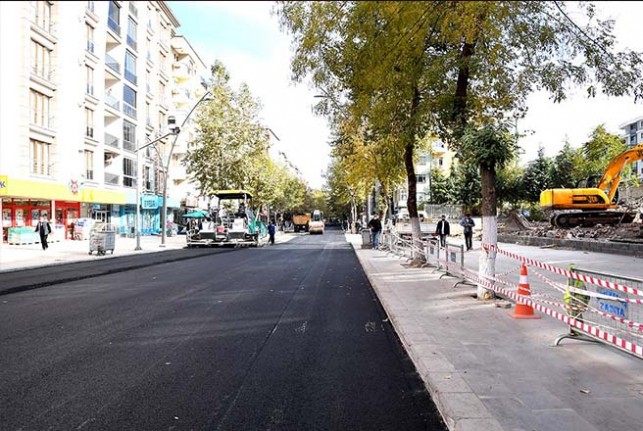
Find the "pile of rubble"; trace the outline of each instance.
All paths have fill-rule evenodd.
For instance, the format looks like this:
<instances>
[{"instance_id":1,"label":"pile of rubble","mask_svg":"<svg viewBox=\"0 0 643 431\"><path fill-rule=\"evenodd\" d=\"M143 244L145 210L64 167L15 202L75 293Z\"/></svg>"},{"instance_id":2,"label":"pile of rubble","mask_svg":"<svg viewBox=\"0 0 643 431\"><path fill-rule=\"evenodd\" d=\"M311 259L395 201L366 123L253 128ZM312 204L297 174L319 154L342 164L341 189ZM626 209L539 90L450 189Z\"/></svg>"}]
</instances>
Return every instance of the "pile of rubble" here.
<instances>
[{"instance_id":1,"label":"pile of rubble","mask_svg":"<svg viewBox=\"0 0 643 431\"><path fill-rule=\"evenodd\" d=\"M638 220L632 223L622 224L616 226L598 225L591 227L578 227L567 229L558 228L552 225L548 222L541 222L527 221L525 217L515 212L511 212L506 216L498 218L498 233L508 233L519 236L542 237L561 239L592 240L593 241L621 241L630 240L638 242L643 238L643 224Z\"/></svg>"}]
</instances>

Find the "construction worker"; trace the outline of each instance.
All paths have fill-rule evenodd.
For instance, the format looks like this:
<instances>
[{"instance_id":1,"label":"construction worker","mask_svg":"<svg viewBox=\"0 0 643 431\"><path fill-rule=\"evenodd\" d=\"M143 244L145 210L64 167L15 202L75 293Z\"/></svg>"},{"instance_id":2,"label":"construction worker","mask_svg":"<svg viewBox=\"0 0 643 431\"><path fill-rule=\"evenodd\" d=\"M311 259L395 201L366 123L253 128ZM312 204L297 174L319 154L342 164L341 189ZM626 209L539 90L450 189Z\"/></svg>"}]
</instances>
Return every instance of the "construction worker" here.
<instances>
[{"instance_id":1,"label":"construction worker","mask_svg":"<svg viewBox=\"0 0 643 431\"><path fill-rule=\"evenodd\" d=\"M566 282L567 288L563 297L563 301L565 302L565 310L567 315L583 323L583 312L587 310L591 296L570 290L569 287L579 290L587 290L585 283L581 280L575 278L569 277ZM575 268L575 264L570 264L568 268L569 272L573 272ZM569 327L572 333L578 332L572 327Z\"/></svg>"}]
</instances>

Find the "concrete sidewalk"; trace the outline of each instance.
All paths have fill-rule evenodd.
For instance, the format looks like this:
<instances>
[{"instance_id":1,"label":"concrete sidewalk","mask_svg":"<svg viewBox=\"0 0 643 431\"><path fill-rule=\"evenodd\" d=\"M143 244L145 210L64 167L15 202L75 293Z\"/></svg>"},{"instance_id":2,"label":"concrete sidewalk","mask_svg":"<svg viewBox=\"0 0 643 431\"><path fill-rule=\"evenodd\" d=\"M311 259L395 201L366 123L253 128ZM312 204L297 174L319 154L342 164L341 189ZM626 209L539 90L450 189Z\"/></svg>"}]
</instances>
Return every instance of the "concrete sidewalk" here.
<instances>
[{"instance_id":1,"label":"concrete sidewalk","mask_svg":"<svg viewBox=\"0 0 643 431\"><path fill-rule=\"evenodd\" d=\"M539 320L518 320L511 317L514 308L498 308L495 301L486 302L475 299L476 287L459 284L454 287L459 280L450 277L440 278L442 274L430 268L410 268L405 266L406 260L382 251L361 248L361 238L357 235L346 235L352 243L363 268L405 348L409 354L450 430L455 431L509 430L548 431L609 431L640 430L643 418L643 361L604 344L565 339L558 347L552 347L555 338L569 331L564 324L545 315Z\"/></svg>"}]
</instances>

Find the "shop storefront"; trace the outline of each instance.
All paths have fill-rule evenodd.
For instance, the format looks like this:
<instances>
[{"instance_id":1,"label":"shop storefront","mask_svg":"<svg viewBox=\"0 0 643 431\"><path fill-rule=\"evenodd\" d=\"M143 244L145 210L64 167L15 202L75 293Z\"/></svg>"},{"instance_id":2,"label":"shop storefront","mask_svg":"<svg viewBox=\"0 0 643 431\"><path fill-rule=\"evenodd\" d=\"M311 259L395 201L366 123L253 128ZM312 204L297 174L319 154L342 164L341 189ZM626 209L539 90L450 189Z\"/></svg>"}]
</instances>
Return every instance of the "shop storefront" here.
<instances>
[{"instance_id":1,"label":"shop storefront","mask_svg":"<svg viewBox=\"0 0 643 431\"><path fill-rule=\"evenodd\" d=\"M0 207L2 214L3 241L7 241L11 232L25 232L29 229L34 230L40 216L46 217L52 224L54 240L72 239L72 225L80 218L92 218L98 221L108 222L112 207L125 202L124 193L113 191L84 188L80 188L75 181L68 185L10 178L6 176L0 176Z\"/></svg>"}]
</instances>

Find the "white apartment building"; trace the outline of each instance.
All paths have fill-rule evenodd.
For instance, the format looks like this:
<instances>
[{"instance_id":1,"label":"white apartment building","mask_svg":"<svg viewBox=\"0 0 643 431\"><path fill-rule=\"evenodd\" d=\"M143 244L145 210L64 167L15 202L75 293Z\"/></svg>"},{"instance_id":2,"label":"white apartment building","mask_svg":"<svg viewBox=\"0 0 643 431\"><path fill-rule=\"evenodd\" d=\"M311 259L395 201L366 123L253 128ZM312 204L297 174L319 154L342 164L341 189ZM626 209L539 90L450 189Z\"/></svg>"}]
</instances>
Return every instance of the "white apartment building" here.
<instances>
[{"instance_id":1,"label":"white apartment building","mask_svg":"<svg viewBox=\"0 0 643 431\"><path fill-rule=\"evenodd\" d=\"M430 150L420 152L418 160L414 167L416 175L416 197L418 205L418 210L422 209L420 204L429 200L431 193L430 175L432 171L440 170L444 176L448 176L454 159L454 152L449 151L444 143L440 141L436 141L432 145ZM398 190L394 196L394 209L398 211L401 215L408 214L406 210L408 194L408 189L404 187Z\"/></svg>"},{"instance_id":2,"label":"white apartment building","mask_svg":"<svg viewBox=\"0 0 643 431\"><path fill-rule=\"evenodd\" d=\"M638 116L618 126L623 131L623 136L629 146L634 146L643 143L643 116ZM634 167L634 171L638 174L639 178L643 178L643 161L638 161L633 163Z\"/></svg>"},{"instance_id":3,"label":"white apartment building","mask_svg":"<svg viewBox=\"0 0 643 431\"><path fill-rule=\"evenodd\" d=\"M174 51L172 40L179 23L164 1L112 1L33 1L0 3L0 95L0 201L4 240L8 230L35 226L40 215L46 214L64 237L70 224L82 217L112 223L123 234L134 233L137 195L139 185L143 235L159 231L164 169L174 136L165 138L139 152L139 148L168 132L168 117L175 116L178 123L182 122L181 110L188 102L174 104L175 59L198 58L194 52L184 55ZM169 211L180 206L180 196L169 179L167 205ZM181 132L178 141L190 138L189 127ZM185 182L185 175L180 173L178 184ZM197 99L197 92L191 92L193 104Z\"/></svg>"}]
</instances>

